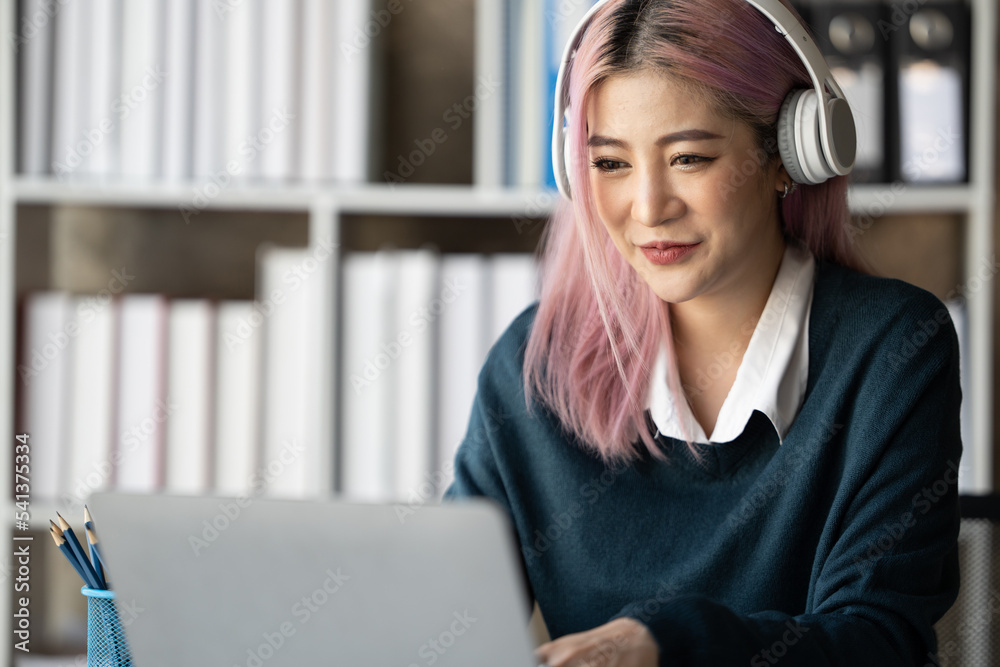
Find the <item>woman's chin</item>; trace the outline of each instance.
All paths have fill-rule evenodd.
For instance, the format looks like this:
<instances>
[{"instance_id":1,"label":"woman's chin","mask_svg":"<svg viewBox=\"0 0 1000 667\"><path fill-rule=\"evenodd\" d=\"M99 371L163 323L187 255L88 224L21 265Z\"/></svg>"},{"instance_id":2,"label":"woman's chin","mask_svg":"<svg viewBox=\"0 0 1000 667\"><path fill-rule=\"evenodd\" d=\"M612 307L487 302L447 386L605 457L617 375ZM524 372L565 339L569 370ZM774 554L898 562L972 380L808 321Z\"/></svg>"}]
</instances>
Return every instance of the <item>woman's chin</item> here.
<instances>
[{"instance_id":1,"label":"woman's chin","mask_svg":"<svg viewBox=\"0 0 1000 667\"><path fill-rule=\"evenodd\" d=\"M653 290L662 301L673 304L682 303L691 299L696 295L695 290L687 288L681 288L675 285L667 286L659 286L655 284L651 286Z\"/></svg>"}]
</instances>

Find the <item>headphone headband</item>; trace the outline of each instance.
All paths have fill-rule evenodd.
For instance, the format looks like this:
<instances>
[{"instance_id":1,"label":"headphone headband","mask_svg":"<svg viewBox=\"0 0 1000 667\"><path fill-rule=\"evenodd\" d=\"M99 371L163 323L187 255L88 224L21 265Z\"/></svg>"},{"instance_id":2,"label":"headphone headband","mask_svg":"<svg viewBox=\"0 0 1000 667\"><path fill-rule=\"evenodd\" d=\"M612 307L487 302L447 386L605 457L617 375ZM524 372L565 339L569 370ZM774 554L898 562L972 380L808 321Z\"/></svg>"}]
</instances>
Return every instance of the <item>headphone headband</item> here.
<instances>
[{"instance_id":1,"label":"headphone headband","mask_svg":"<svg viewBox=\"0 0 1000 667\"><path fill-rule=\"evenodd\" d=\"M816 100L824 100L816 106L818 144L815 149L826 162L821 165L789 165L786 159L786 166L794 180L809 183L819 183L834 175L846 175L853 168L856 151L856 132L853 118L843 90L835 80L825 59L801 22L778 0L744 0L768 18L777 30L791 45L807 69L816 93ZM556 82L552 144L553 167L559 191L568 199L572 199L567 153L565 124L569 121L569 97L568 84L569 68L586 31L595 14L612 0L599 0L578 23L564 49ZM803 139L800 130L796 135L800 140L809 140L808 136ZM779 144L783 133L779 128Z\"/></svg>"}]
</instances>

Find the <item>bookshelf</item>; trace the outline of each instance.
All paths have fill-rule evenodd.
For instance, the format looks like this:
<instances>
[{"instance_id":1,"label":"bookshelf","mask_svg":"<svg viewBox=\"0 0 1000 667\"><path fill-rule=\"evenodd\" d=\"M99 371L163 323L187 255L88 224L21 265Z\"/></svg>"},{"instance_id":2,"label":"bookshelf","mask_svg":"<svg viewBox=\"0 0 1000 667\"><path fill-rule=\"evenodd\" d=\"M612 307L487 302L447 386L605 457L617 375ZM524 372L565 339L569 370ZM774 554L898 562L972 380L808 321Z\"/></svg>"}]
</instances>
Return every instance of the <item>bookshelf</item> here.
<instances>
[{"instance_id":1,"label":"bookshelf","mask_svg":"<svg viewBox=\"0 0 1000 667\"><path fill-rule=\"evenodd\" d=\"M473 185L370 184L354 186L284 185L236 186L224 189L205 206L208 212L248 210L307 216L309 245L315 246L323 238L340 244L345 216L397 216L417 220L429 217L464 219L472 226L478 218L510 219L512 227L520 220L542 218L552 209L558 195L543 189L501 187L503 170L491 157L499 154L504 121L504 102L498 95L482 98L476 117L473 159ZM12 48L0 48L0 379L0 437L14 439L16 309L18 265L17 246L19 208L77 206L167 211L189 202L194 182L61 182L53 178L26 177L15 174L16 98L15 54ZM994 0L970 0L974 18L971 97L970 177L968 184L938 187L892 184L854 186L850 193L851 208L858 216L907 216L932 212L958 215L964 220L963 284L970 284L994 247L997 25L997 8ZM993 426L994 282L990 279L968 294L970 396L972 433L965 446L982 464L972 481L978 493L993 490ZM317 407L339 405L339 372L336 356L340 314L337 299L341 259L336 252L325 268L324 288L315 305L320 316L317 340L327 342L311 351L316 361L310 383L313 431L322 442L336 443L337 410ZM495 29L503 8L499 0L470 0L476 7L475 76L495 76L502 68L502 43ZM0 465L0 496L5 517L0 520L0 539L9 546L13 536L12 461L6 457ZM5 3L0 11L0 36L16 33L16 3ZM58 509L54 503L32 503L31 524L36 530ZM0 578L5 586L10 585L10 555L0 555ZM9 588L0 597L0 615L11 617ZM10 639L0 650L0 667L12 664ZM330 459L327 491L335 491L334 461ZM45 576L41 559L33 564L32 577Z\"/></svg>"}]
</instances>

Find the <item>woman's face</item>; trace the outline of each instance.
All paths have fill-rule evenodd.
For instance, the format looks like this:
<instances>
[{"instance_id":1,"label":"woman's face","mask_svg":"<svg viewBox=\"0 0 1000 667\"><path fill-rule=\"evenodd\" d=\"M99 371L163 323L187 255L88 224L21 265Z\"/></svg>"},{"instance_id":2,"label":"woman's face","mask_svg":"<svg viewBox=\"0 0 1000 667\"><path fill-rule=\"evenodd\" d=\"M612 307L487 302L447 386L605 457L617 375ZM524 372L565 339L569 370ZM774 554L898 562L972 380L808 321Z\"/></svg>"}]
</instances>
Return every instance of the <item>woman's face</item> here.
<instances>
[{"instance_id":1,"label":"woman's face","mask_svg":"<svg viewBox=\"0 0 1000 667\"><path fill-rule=\"evenodd\" d=\"M751 286L773 279L783 246L776 197L789 179L776 159L761 165L761 155L748 125L719 115L707 101L662 72L643 70L606 79L593 90L587 109L590 179L599 215L619 251L661 299L674 304L709 296L738 295Z\"/></svg>"}]
</instances>

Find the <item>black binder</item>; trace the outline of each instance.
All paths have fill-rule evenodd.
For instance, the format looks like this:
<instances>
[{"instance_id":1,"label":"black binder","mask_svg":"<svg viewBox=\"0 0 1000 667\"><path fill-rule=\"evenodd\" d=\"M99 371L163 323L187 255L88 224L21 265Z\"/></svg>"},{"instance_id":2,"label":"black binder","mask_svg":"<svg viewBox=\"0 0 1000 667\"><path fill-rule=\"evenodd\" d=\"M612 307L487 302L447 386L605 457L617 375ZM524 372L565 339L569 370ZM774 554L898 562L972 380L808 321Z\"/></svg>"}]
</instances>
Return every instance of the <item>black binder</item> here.
<instances>
[{"instance_id":1,"label":"black binder","mask_svg":"<svg viewBox=\"0 0 1000 667\"><path fill-rule=\"evenodd\" d=\"M889 47L880 30L880 23L884 21L885 7L879 2L862 3L840 1L816 3L812 6L811 14L818 45L830 65L834 77L844 90L853 111L858 132L858 152L854 169L850 177L852 182L863 183L884 182L887 177L888 133L886 106L886 77Z\"/></svg>"},{"instance_id":2,"label":"black binder","mask_svg":"<svg viewBox=\"0 0 1000 667\"><path fill-rule=\"evenodd\" d=\"M965 2L957 0L952 2L930 1L921 3L908 15L901 3L890 6L882 30L889 38L894 75L890 101L892 116L896 122L891 137L895 147L891 177L909 183L949 183L966 181L968 176L969 120L970 26L969 8Z\"/></svg>"}]
</instances>

